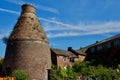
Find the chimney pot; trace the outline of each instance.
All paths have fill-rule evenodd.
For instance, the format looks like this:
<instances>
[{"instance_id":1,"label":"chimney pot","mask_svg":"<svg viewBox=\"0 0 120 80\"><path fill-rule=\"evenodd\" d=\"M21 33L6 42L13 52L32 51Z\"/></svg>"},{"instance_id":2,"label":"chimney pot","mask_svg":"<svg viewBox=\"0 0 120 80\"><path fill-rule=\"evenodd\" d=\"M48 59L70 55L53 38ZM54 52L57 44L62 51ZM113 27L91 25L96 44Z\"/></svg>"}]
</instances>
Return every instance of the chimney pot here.
<instances>
[{"instance_id":1,"label":"chimney pot","mask_svg":"<svg viewBox=\"0 0 120 80\"><path fill-rule=\"evenodd\" d=\"M72 47L68 47L68 51L71 51L72 49Z\"/></svg>"}]
</instances>

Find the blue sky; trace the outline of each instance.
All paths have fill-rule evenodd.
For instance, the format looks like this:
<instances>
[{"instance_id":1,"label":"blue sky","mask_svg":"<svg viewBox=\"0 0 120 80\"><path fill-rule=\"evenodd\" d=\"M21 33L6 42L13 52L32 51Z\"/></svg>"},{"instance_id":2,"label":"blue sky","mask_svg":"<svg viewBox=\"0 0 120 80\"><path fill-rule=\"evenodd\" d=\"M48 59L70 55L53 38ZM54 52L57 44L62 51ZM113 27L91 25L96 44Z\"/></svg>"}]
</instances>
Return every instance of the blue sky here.
<instances>
[{"instance_id":1,"label":"blue sky","mask_svg":"<svg viewBox=\"0 0 120 80\"><path fill-rule=\"evenodd\" d=\"M104 39L115 35L120 33L120 0L0 0L0 56L3 57L4 57L6 45L2 42L2 37L6 36L10 36L9 35L13 28L18 18L21 11L21 5L25 3L29 3L34 5L36 8L37 15L48 37L49 41L51 47L56 48L62 49L66 50L69 47L73 47L73 49L78 49L81 47L83 47Z\"/></svg>"}]
</instances>

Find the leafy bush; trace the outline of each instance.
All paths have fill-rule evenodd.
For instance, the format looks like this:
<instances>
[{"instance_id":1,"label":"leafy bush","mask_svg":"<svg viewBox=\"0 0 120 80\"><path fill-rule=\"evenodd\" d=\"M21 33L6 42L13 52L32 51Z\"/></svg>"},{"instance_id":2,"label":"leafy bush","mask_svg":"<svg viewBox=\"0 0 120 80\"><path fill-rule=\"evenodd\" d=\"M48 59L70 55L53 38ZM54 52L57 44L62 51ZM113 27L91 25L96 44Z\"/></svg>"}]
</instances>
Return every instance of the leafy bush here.
<instances>
[{"instance_id":1,"label":"leafy bush","mask_svg":"<svg viewBox=\"0 0 120 80\"><path fill-rule=\"evenodd\" d=\"M7 44L8 40L8 37L5 36L2 38L3 42L3 43Z\"/></svg>"},{"instance_id":2,"label":"leafy bush","mask_svg":"<svg viewBox=\"0 0 120 80\"><path fill-rule=\"evenodd\" d=\"M6 77L6 80L10 80L10 77Z\"/></svg>"},{"instance_id":3,"label":"leafy bush","mask_svg":"<svg viewBox=\"0 0 120 80\"><path fill-rule=\"evenodd\" d=\"M59 67L58 68L56 67L52 68L50 76L51 76L51 80L76 80L77 75L78 76L81 76L86 78L86 80L97 80L95 79L102 80L120 80L120 72L115 69L112 67L105 67L102 65L93 66L92 64L94 63L86 61L84 62L76 62L73 67L68 66L66 69ZM118 65L118 69L120 69L120 65Z\"/></svg>"},{"instance_id":4,"label":"leafy bush","mask_svg":"<svg viewBox=\"0 0 120 80\"><path fill-rule=\"evenodd\" d=\"M52 67L50 75L50 79L53 80L76 80L74 75L75 75L72 69L73 69L73 68L69 66L67 69L60 67L52 66Z\"/></svg>"},{"instance_id":5,"label":"leafy bush","mask_svg":"<svg viewBox=\"0 0 120 80\"><path fill-rule=\"evenodd\" d=\"M13 77L15 77L15 80L28 80L28 76L24 71L20 70L15 70L12 74Z\"/></svg>"}]
</instances>

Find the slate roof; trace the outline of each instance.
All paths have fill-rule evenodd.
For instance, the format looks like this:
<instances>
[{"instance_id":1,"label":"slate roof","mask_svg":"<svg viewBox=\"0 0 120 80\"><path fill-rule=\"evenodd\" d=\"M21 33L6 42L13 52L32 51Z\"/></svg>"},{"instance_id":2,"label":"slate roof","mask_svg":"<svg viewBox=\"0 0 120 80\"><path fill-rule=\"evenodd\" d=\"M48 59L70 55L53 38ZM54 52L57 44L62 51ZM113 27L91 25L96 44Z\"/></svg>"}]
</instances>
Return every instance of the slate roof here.
<instances>
[{"instance_id":1,"label":"slate roof","mask_svg":"<svg viewBox=\"0 0 120 80\"><path fill-rule=\"evenodd\" d=\"M51 51L55 53L56 55L67 56L77 57L75 54L69 51L59 49L51 48Z\"/></svg>"},{"instance_id":2,"label":"slate roof","mask_svg":"<svg viewBox=\"0 0 120 80\"><path fill-rule=\"evenodd\" d=\"M101 41L99 41L93 44L89 45L83 48L88 48L101 44L115 39L120 38L120 34L119 34L117 35L116 35L112 37L105 39Z\"/></svg>"},{"instance_id":3,"label":"slate roof","mask_svg":"<svg viewBox=\"0 0 120 80\"><path fill-rule=\"evenodd\" d=\"M86 55L85 51L88 49L84 48L86 49L80 49L75 51L80 55L86 56Z\"/></svg>"}]
</instances>

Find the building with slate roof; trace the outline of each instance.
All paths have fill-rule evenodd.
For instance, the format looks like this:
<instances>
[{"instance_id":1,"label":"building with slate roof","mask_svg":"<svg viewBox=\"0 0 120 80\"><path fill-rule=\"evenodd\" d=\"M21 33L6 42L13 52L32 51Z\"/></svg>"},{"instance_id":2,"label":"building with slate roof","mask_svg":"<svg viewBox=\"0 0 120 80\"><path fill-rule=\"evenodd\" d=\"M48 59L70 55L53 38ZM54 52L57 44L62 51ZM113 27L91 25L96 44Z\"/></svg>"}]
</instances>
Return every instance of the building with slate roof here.
<instances>
[{"instance_id":1,"label":"building with slate roof","mask_svg":"<svg viewBox=\"0 0 120 80\"><path fill-rule=\"evenodd\" d=\"M52 60L53 64L55 64L62 67L67 67L68 65L72 65L75 63L73 62L80 61L92 61L94 60L96 65L99 64L101 64L109 66L118 65L120 62L120 57L119 59L120 53L120 34L119 34L117 35L116 35L112 37L105 39L101 41L96 41L96 43L89 45L85 47L81 48L77 50L72 49L72 47L69 47L68 50L52 49L51 50L51 54L53 59Z\"/></svg>"},{"instance_id":2,"label":"building with slate roof","mask_svg":"<svg viewBox=\"0 0 120 80\"><path fill-rule=\"evenodd\" d=\"M55 65L66 68L67 66L71 66L75 63L73 62L79 61L83 61L85 57L85 54L83 54L78 51L72 49L72 47L69 47L68 50L63 50L51 48L51 53L52 63Z\"/></svg>"},{"instance_id":3,"label":"building with slate roof","mask_svg":"<svg viewBox=\"0 0 120 80\"><path fill-rule=\"evenodd\" d=\"M78 50L80 51L84 52L81 50L85 49L83 50L85 50L84 53L86 54L86 56L85 60L91 61L92 60L96 61L96 63L106 65L107 63L108 66L117 65L120 63L120 56L119 58L120 54L120 34L117 35L112 37L111 37L101 41L96 41L96 43L89 45L85 47L81 49Z\"/></svg>"}]
</instances>

